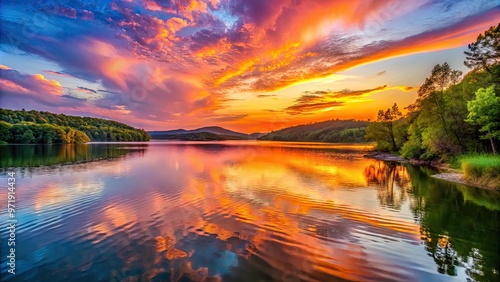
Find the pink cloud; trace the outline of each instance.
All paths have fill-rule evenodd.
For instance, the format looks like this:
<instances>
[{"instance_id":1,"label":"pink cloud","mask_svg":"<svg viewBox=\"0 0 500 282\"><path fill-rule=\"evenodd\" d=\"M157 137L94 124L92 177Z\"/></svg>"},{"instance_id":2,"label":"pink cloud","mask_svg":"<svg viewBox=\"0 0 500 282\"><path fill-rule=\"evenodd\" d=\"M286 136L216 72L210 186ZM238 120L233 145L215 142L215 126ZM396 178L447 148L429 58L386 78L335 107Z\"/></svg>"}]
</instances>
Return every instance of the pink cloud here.
<instances>
[{"instance_id":1,"label":"pink cloud","mask_svg":"<svg viewBox=\"0 0 500 282\"><path fill-rule=\"evenodd\" d=\"M61 15L71 18L76 18L76 10L73 8L69 8L62 6L60 6L58 10L58 13Z\"/></svg>"}]
</instances>

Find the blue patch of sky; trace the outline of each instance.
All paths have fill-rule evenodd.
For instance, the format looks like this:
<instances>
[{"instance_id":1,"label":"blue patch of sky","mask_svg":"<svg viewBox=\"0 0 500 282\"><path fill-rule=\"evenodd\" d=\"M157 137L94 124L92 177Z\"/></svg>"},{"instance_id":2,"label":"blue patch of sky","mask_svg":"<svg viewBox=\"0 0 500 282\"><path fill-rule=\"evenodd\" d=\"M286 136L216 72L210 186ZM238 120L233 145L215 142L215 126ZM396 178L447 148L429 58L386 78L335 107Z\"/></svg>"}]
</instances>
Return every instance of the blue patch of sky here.
<instances>
[{"instance_id":1,"label":"blue patch of sky","mask_svg":"<svg viewBox=\"0 0 500 282\"><path fill-rule=\"evenodd\" d=\"M2 44L0 47L0 64L4 65L12 69L24 74L33 74L38 73L42 74L44 70L61 71L59 65L53 62L50 62L36 55L28 54L13 47Z\"/></svg>"},{"instance_id":2,"label":"blue patch of sky","mask_svg":"<svg viewBox=\"0 0 500 282\"><path fill-rule=\"evenodd\" d=\"M223 9L218 9L220 10L212 11L212 14L215 16L224 23L227 29L231 29L237 21L238 19L238 17L230 14L230 13Z\"/></svg>"},{"instance_id":3,"label":"blue patch of sky","mask_svg":"<svg viewBox=\"0 0 500 282\"><path fill-rule=\"evenodd\" d=\"M499 2L486 0L466 1L462 0L455 0L451 1L429 1L415 9L404 14L397 10L405 7L394 6L385 10L378 14L372 16L367 22L364 28L353 33L355 35L360 35L361 41L365 44L375 41L381 41L385 40L389 41L398 40L432 30L443 28L454 24L469 16L479 14L499 6Z\"/></svg>"},{"instance_id":4,"label":"blue patch of sky","mask_svg":"<svg viewBox=\"0 0 500 282\"><path fill-rule=\"evenodd\" d=\"M404 16L398 17L390 21L387 28L384 33L393 38L401 38L401 30L406 31L405 36L412 36L424 32L441 28L455 24L467 17L482 13L499 5L496 1L485 0L467 1L454 0L452 1L431 1L417 9L414 10Z\"/></svg>"}]
</instances>

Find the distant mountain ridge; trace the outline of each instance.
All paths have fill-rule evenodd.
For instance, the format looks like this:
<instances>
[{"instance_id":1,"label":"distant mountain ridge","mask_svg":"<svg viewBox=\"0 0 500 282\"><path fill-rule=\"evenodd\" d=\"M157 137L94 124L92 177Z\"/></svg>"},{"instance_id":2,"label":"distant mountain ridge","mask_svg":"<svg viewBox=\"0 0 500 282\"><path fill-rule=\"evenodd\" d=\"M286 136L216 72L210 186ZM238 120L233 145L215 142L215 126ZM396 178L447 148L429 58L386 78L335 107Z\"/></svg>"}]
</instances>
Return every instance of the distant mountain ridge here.
<instances>
[{"instance_id":1,"label":"distant mountain ridge","mask_svg":"<svg viewBox=\"0 0 500 282\"><path fill-rule=\"evenodd\" d=\"M167 139L190 140L194 140L198 141L207 140L235 140L256 139L266 134L263 133L257 133L247 134L230 130L217 126L209 126L191 130L180 129L163 131L148 131L152 139Z\"/></svg>"},{"instance_id":2,"label":"distant mountain ridge","mask_svg":"<svg viewBox=\"0 0 500 282\"><path fill-rule=\"evenodd\" d=\"M150 139L165 140L200 141L244 140L256 140L288 141L311 142L351 143L367 142L364 137L369 121L363 121L351 119L345 120L336 119L319 122L299 125L285 128L265 134L266 133L257 133L247 134L226 129L219 126L211 126L199 128L191 130L181 129L162 131L149 131Z\"/></svg>"},{"instance_id":3,"label":"distant mountain ridge","mask_svg":"<svg viewBox=\"0 0 500 282\"><path fill-rule=\"evenodd\" d=\"M315 142L349 143L367 142L364 137L366 129L369 123L368 121L348 120L337 120L331 120L294 126L275 131L274 131L257 139L262 140L285 141Z\"/></svg>"}]
</instances>

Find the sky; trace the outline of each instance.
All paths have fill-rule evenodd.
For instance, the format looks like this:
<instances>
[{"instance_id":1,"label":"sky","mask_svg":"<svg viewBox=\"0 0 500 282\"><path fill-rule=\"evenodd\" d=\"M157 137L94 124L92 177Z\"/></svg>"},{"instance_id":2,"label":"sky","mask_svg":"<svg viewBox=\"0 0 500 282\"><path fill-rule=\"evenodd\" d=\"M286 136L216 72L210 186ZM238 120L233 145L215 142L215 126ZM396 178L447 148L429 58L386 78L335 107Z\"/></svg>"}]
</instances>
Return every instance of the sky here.
<instances>
[{"instance_id":1,"label":"sky","mask_svg":"<svg viewBox=\"0 0 500 282\"><path fill-rule=\"evenodd\" d=\"M115 120L148 130L190 129L206 126L219 126L243 132L267 132L289 126L332 119L374 119L378 110L387 108L396 102L402 109L414 101L418 89L434 65L446 62L465 73L469 71L463 64L468 44L475 41L478 35L500 21L500 2L495 0L335 0L160 0L18 1L2 0L0 10L0 108L40 110L73 115L98 117Z\"/></svg>"}]
</instances>

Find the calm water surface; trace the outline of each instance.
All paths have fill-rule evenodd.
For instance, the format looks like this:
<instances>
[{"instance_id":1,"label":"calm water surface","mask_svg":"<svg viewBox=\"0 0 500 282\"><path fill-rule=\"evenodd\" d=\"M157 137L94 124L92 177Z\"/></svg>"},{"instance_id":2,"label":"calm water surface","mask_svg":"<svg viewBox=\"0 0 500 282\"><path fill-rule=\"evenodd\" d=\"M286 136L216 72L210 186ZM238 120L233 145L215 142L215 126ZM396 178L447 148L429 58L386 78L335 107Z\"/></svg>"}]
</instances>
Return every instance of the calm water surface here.
<instances>
[{"instance_id":1,"label":"calm water surface","mask_svg":"<svg viewBox=\"0 0 500 282\"><path fill-rule=\"evenodd\" d=\"M363 145L339 145L244 141L211 143L165 142L44 146L0 146L1 187L0 198L7 199L7 172L15 170L17 187L16 276L7 273L7 228L1 228L1 276L3 281L467 281L499 281L500 251L500 196L495 193L449 183L431 177L432 169L371 160L362 157L369 148ZM6 201L1 199L0 214L2 222L6 222Z\"/></svg>"}]
</instances>

